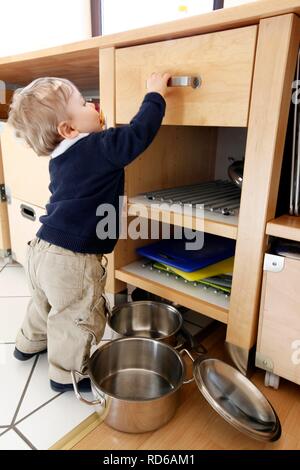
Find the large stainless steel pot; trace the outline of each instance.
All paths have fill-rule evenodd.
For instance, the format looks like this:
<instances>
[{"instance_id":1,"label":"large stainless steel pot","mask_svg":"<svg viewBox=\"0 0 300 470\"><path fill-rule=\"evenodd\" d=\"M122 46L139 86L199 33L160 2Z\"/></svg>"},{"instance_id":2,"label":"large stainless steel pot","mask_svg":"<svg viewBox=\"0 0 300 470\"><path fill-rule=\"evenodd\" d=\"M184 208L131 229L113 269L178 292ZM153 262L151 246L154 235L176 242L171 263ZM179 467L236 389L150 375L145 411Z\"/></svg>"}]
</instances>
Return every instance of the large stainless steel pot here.
<instances>
[{"instance_id":1,"label":"large stainless steel pot","mask_svg":"<svg viewBox=\"0 0 300 470\"><path fill-rule=\"evenodd\" d=\"M140 338L123 338L110 342L99 349L91 356L88 366L88 374L91 380L92 388L95 398L94 402L89 402L80 395L76 382L76 372L72 372L72 378L76 396L85 403L99 406L98 411L108 425L118 430L133 433L140 433L154 430L162 426L172 418L177 408L179 390L182 384L190 381L185 379L185 369L183 361L175 349L166 344L152 339Z\"/></svg>"},{"instance_id":2,"label":"large stainless steel pot","mask_svg":"<svg viewBox=\"0 0 300 470\"><path fill-rule=\"evenodd\" d=\"M133 433L138 433L155 430L169 421L177 410L179 393L181 385L195 380L200 392L219 415L240 431L252 438L265 441L276 441L281 435L280 422L272 406L260 391L243 375L237 370L220 360L203 355L199 356L195 361L188 351L184 349L179 353L169 345L152 339L142 338L123 338L105 344L93 354L88 363L88 374L91 380L95 400L90 402L81 396L78 390L76 372L72 371L72 380L77 398L85 403L98 406L98 412L108 425L118 430ZM184 351L193 362L193 379L185 380L185 366L180 356Z\"/></svg>"},{"instance_id":3,"label":"large stainless steel pot","mask_svg":"<svg viewBox=\"0 0 300 470\"><path fill-rule=\"evenodd\" d=\"M186 332L183 328L183 320L181 314L175 307L161 302L151 301L136 301L119 305L113 308L108 319L108 324L112 331L112 339L116 339L124 337L141 337L154 339L162 341L174 346L181 347L177 343L176 335L179 331L186 336Z\"/></svg>"}]
</instances>

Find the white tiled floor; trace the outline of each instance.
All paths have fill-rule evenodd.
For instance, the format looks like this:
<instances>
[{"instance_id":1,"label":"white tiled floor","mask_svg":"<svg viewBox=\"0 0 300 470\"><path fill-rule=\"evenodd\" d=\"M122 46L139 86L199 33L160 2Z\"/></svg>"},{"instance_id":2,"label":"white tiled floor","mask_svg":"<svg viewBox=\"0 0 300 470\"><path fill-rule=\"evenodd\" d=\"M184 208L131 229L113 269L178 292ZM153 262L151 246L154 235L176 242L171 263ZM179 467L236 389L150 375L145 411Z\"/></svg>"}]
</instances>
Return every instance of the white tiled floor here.
<instances>
[{"instance_id":1,"label":"white tiled floor","mask_svg":"<svg viewBox=\"0 0 300 470\"><path fill-rule=\"evenodd\" d=\"M20 430L34 445L37 449L47 449L71 430L78 425L94 411L93 407L83 404L76 399L73 393L69 392L61 395L19 423L16 424L16 428ZM92 399L91 395L89 398Z\"/></svg>"},{"instance_id":2,"label":"white tiled floor","mask_svg":"<svg viewBox=\"0 0 300 470\"><path fill-rule=\"evenodd\" d=\"M23 319L29 299L29 297L0 297L0 343L9 343L15 341L16 332L22 324ZM0 279L2 279L2 273L0 273ZM13 268L11 269L17 270L17 268Z\"/></svg>"},{"instance_id":3,"label":"white tiled floor","mask_svg":"<svg viewBox=\"0 0 300 470\"><path fill-rule=\"evenodd\" d=\"M30 450L31 448L25 441L25 440L18 435L13 429L10 429L9 431L5 433L1 438L0 436L0 450Z\"/></svg>"},{"instance_id":4,"label":"white tiled floor","mask_svg":"<svg viewBox=\"0 0 300 470\"><path fill-rule=\"evenodd\" d=\"M1 271L0 293L0 297L10 297L31 296L28 288L25 274L24 270L21 266L17 267L11 266L4 266Z\"/></svg>"},{"instance_id":5,"label":"white tiled floor","mask_svg":"<svg viewBox=\"0 0 300 470\"><path fill-rule=\"evenodd\" d=\"M0 397L0 450L9 449L47 449L69 432L87 417L94 412L94 408L79 402L73 392L58 394L52 391L49 387L47 358L46 354L35 357L25 362L19 362L13 357L14 343L17 332L21 324L30 296L23 267L15 263L9 264L0 259L0 374L1 378ZM106 329L102 340L110 340L110 331Z\"/></svg>"}]
</instances>

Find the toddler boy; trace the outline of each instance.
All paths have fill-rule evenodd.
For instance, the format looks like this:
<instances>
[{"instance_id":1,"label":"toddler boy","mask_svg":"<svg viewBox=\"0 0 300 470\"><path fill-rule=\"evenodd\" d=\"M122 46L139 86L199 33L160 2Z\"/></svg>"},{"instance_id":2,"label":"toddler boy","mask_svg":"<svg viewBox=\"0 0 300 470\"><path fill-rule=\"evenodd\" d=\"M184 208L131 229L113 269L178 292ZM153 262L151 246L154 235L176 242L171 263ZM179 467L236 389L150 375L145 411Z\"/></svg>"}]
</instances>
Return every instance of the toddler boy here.
<instances>
[{"instance_id":1,"label":"toddler boy","mask_svg":"<svg viewBox=\"0 0 300 470\"><path fill-rule=\"evenodd\" d=\"M47 213L40 218L41 226L33 240L27 243L26 272L32 297L29 302L25 318L16 340L15 357L20 360L26 360L43 351L48 351L50 387L57 392L72 390L71 371L75 370L85 374L91 346L100 342L106 323L107 307L104 294L107 260L104 254L112 252L119 236L119 198L124 193L124 167L140 155L151 143L159 129L165 112L165 95L170 74L153 73L147 81L147 93L138 112L128 125L103 131L100 117L93 104L87 103L75 85L68 80L54 77L38 78L23 89L16 90L10 110L8 123L15 129L17 136L25 140L38 156L47 155L52 157L49 163L51 197L46 206ZM111 205L115 208L116 220L111 222L116 230L112 230L113 236L101 237L97 228L100 220L101 205ZM84 378L79 383L79 390L90 390L89 379Z\"/></svg>"}]
</instances>

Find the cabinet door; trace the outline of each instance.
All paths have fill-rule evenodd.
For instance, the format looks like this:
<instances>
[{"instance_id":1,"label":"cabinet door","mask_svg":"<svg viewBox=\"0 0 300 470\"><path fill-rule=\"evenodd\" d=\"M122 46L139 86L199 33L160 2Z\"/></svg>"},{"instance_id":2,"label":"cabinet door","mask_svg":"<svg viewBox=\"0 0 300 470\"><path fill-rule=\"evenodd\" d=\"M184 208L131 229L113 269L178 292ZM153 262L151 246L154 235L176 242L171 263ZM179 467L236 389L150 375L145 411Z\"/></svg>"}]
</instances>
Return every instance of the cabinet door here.
<instances>
[{"instance_id":1,"label":"cabinet door","mask_svg":"<svg viewBox=\"0 0 300 470\"><path fill-rule=\"evenodd\" d=\"M268 266L264 272L259 324L259 333L258 338L256 362L258 366L268 364L269 370L278 375L294 382L300 384L300 293L299 289L300 269L300 260L271 255L266 254L270 260Z\"/></svg>"},{"instance_id":2,"label":"cabinet door","mask_svg":"<svg viewBox=\"0 0 300 470\"><path fill-rule=\"evenodd\" d=\"M175 77L182 77L197 76L201 78L201 85L197 89L190 86L178 86L171 88L166 98L167 104L166 113L163 123L174 125L229 126L247 126L248 115L255 51L257 30L256 26L247 27L180 39L124 48L116 51L116 123L128 123L136 113L146 92L146 80L152 72L163 72L167 71Z\"/></svg>"},{"instance_id":3,"label":"cabinet door","mask_svg":"<svg viewBox=\"0 0 300 470\"><path fill-rule=\"evenodd\" d=\"M12 256L16 261L23 265L25 264L25 260L27 247L27 242L34 238L36 233L41 225L39 221L39 217L46 214L45 210L21 200L12 197L8 206L8 210L10 234L11 242Z\"/></svg>"},{"instance_id":4,"label":"cabinet door","mask_svg":"<svg viewBox=\"0 0 300 470\"><path fill-rule=\"evenodd\" d=\"M16 138L12 129L6 124L2 123L1 142L2 154L5 180L5 184L10 195L17 198L44 208L50 197L50 193L48 188L50 180L48 167L49 163L49 157L38 157L35 152L25 145L21 140Z\"/></svg>"}]
</instances>

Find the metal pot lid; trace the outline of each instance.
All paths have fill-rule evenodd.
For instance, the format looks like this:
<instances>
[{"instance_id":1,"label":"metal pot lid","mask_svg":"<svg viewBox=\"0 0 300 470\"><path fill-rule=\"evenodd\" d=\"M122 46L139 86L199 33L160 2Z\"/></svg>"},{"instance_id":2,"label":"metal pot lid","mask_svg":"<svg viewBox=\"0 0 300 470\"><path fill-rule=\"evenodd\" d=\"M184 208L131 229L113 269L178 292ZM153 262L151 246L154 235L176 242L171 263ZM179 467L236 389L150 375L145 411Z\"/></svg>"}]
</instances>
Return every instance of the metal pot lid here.
<instances>
[{"instance_id":1,"label":"metal pot lid","mask_svg":"<svg viewBox=\"0 0 300 470\"><path fill-rule=\"evenodd\" d=\"M266 398L255 385L236 369L222 361L217 359L200 356L194 362L194 378L201 393L216 412L230 424L238 430L255 439L266 441L274 441L280 438L281 432L281 426L278 418L272 406Z\"/></svg>"}]
</instances>

